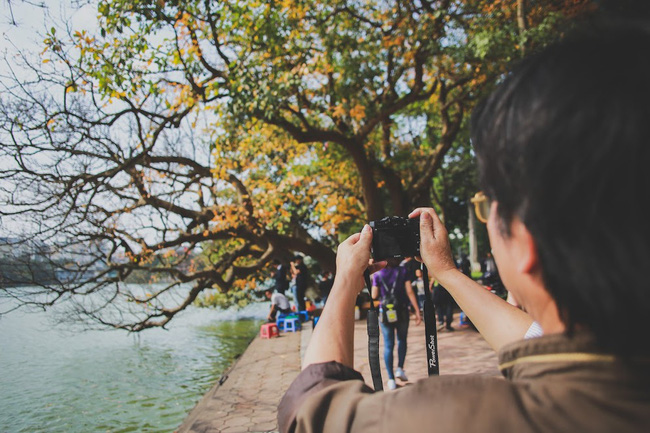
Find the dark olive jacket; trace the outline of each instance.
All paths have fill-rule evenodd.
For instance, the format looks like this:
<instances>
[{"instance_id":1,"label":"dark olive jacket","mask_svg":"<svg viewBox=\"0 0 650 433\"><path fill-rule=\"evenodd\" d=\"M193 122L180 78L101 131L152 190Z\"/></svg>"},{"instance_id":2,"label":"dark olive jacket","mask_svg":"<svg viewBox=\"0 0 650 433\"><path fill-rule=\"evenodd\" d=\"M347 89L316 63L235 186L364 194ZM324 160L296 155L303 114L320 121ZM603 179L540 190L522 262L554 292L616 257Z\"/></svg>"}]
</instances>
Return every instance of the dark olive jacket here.
<instances>
[{"instance_id":1,"label":"dark olive jacket","mask_svg":"<svg viewBox=\"0 0 650 433\"><path fill-rule=\"evenodd\" d=\"M615 432L650 432L650 370L644 360L631 364L598 350L591 336L583 334L572 338L562 335L548 336L514 343L502 349L499 354L500 369L506 378L465 375L431 377L395 391L376 393L364 383L359 373L336 362L311 365L297 377L280 403L278 420L281 432L363 432L386 433L427 432L518 432Z\"/></svg>"}]
</instances>

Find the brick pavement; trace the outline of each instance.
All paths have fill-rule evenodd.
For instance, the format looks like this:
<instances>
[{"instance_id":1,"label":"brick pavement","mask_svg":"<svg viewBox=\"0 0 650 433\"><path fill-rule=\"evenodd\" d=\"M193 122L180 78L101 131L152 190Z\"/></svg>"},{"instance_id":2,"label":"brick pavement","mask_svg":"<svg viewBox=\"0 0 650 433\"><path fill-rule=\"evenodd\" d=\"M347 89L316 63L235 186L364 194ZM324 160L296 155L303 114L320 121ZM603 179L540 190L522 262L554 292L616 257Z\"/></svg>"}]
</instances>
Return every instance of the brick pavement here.
<instances>
[{"instance_id":1,"label":"brick pavement","mask_svg":"<svg viewBox=\"0 0 650 433\"><path fill-rule=\"evenodd\" d=\"M497 358L496 354L476 331L469 329L461 329L458 324L458 313L453 326L456 330L452 332L444 330L438 332L438 346L440 369L440 375L459 374L475 374L495 376L501 376L497 366ZM411 383L423 378L427 377L427 364L425 344L424 322L417 326L412 318L409 328L407 354L404 369ZM372 382L368 360L367 335L367 329L365 320L355 322L355 369L361 372L364 377L366 383L372 386ZM383 338L380 338L380 359L382 375L385 386L387 379L383 358ZM397 368L397 347L395 347L394 356L394 367ZM404 385L401 380L397 379L398 386Z\"/></svg>"},{"instance_id":2,"label":"brick pavement","mask_svg":"<svg viewBox=\"0 0 650 433\"><path fill-rule=\"evenodd\" d=\"M269 340L257 337L227 374L228 378L222 385L217 384L208 392L191 412L177 431L181 433L192 433L267 432L277 431L276 410L281 397L300 370L300 360L311 335L311 326L307 323L300 333L282 333L280 337ZM451 374L466 374L499 375L496 355L478 333L469 329L460 329L455 321L456 332L440 331L439 339L440 374L444 375ZM405 369L411 383L427 376L424 330L424 324L416 326L412 319L409 331ZM361 372L367 384L372 384L368 362L366 321L360 320L355 322L355 369ZM383 341L380 341L380 355L382 367L382 377L386 382L386 375L383 364ZM398 380L399 387L406 385Z\"/></svg>"}]
</instances>

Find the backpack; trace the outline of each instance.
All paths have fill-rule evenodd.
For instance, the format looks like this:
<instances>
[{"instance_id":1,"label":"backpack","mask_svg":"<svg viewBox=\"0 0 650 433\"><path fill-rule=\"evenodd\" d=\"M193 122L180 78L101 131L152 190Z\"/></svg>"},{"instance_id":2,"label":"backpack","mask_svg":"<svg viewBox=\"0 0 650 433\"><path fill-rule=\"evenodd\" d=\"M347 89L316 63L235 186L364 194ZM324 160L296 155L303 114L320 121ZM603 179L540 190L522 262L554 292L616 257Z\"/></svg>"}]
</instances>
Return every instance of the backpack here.
<instances>
[{"instance_id":1,"label":"backpack","mask_svg":"<svg viewBox=\"0 0 650 433\"><path fill-rule=\"evenodd\" d=\"M398 274L390 290L382 277L379 273L378 277L386 292L385 296L382 299L380 308L381 312L380 319L383 324L392 324L397 323L403 314L400 303L394 292L399 276Z\"/></svg>"}]
</instances>

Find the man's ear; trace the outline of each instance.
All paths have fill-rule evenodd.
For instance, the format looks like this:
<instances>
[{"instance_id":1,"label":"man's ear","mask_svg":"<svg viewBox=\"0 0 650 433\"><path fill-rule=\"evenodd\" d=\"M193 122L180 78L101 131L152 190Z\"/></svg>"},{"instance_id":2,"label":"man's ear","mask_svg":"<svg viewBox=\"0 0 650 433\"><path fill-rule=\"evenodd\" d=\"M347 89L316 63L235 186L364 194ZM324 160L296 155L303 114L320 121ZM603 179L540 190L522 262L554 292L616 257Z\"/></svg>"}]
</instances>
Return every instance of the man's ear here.
<instances>
[{"instance_id":1,"label":"man's ear","mask_svg":"<svg viewBox=\"0 0 650 433\"><path fill-rule=\"evenodd\" d=\"M516 262L516 270L523 274L528 274L532 276L538 276L539 268L539 256L537 250L536 242L527 228L519 218L515 217L511 221L509 242L514 250L512 256Z\"/></svg>"}]
</instances>

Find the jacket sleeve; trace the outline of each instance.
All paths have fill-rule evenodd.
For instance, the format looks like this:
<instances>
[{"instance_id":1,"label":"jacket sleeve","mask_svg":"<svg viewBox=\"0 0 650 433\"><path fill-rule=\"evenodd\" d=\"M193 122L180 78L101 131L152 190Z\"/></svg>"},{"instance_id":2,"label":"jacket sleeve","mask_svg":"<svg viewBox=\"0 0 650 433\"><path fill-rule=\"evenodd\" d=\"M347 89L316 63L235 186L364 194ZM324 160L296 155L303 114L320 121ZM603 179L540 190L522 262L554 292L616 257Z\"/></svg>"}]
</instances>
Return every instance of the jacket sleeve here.
<instances>
[{"instance_id":1,"label":"jacket sleeve","mask_svg":"<svg viewBox=\"0 0 650 433\"><path fill-rule=\"evenodd\" d=\"M364 383L359 373L336 362L310 365L296 378L280 403L278 414L279 429L283 433L355 433L372 431L380 433L394 433L423 430L437 432L491 431L515 431L519 433L531 433L541 431L535 427L540 421L539 416L534 424L530 422L530 411L534 406L528 398L524 404L520 390L509 381L498 377L467 375L453 375L430 377L418 381L397 391L385 392L375 392Z\"/></svg>"},{"instance_id":2,"label":"jacket sleeve","mask_svg":"<svg viewBox=\"0 0 650 433\"><path fill-rule=\"evenodd\" d=\"M303 426L298 431L316 431L312 427L331 423L338 419L337 423L342 421L341 412L332 408L331 406L346 405L346 396L337 394L335 399L328 393L318 399L318 403L311 402L305 406L305 401L311 396L329 388L333 391L337 390L339 384L354 381L354 390L350 397L372 393L375 392L364 383L362 375L358 372L337 362L329 362L310 365L298 375L287 391L280 403L278 410L278 424L281 432L295 432L297 425L297 416L300 411L316 411L306 418L312 420L311 427ZM345 431L344 429L340 430L331 425L333 431ZM337 414L338 416L327 416Z\"/></svg>"}]
</instances>

